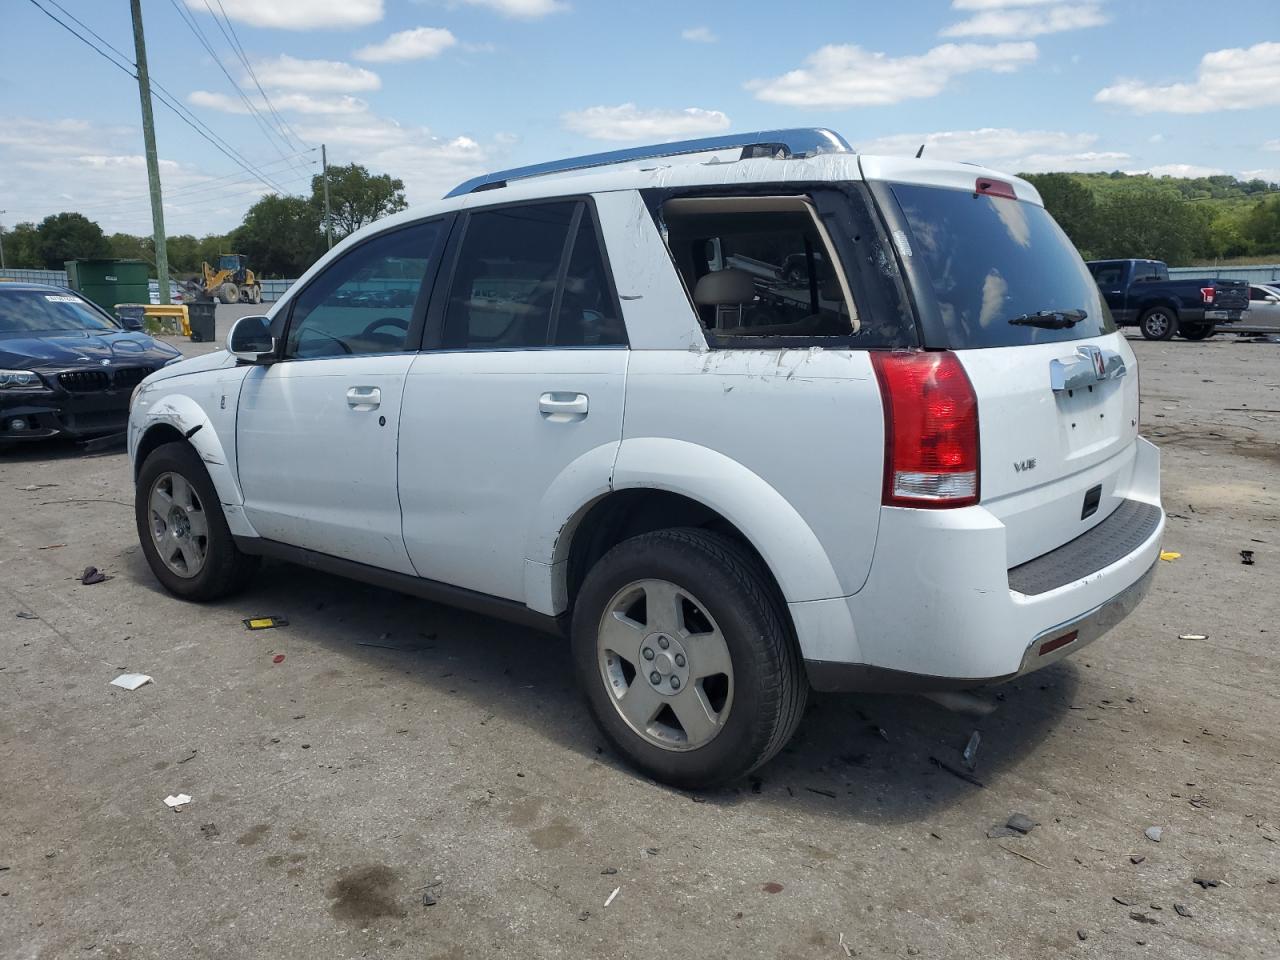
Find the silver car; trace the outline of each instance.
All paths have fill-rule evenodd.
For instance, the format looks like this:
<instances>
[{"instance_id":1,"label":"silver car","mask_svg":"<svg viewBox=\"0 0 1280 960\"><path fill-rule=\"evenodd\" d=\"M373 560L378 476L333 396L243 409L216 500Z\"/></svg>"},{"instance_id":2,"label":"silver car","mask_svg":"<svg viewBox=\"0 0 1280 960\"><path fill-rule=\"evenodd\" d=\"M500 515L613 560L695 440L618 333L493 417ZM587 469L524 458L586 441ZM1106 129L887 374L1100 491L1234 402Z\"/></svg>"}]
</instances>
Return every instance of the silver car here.
<instances>
[{"instance_id":1,"label":"silver car","mask_svg":"<svg viewBox=\"0 0 1280 960\"><path fill-rule=\"evenodd\" d=\"M1274 284L1250 284L1250 301L1247 319L1248 324L1263 324L1280 328L1280 279Z\"/></svg>"}]
</instances>

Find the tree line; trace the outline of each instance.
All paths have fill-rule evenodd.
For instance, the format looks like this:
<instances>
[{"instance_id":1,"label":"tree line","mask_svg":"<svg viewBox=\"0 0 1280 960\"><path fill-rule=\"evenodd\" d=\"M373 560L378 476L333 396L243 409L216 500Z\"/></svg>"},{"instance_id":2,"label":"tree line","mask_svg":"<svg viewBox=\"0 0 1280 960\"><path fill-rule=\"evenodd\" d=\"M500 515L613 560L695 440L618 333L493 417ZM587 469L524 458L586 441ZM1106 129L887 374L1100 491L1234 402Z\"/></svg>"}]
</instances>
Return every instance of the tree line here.
<instances>
[{"instance_id":1,"label":"tree line","mask_svg":"<svg viewBox=\"0 0 1280 960\"><path fill-rule=\"evenodd\" d=\"M1259 179L1243 181L1227 175L1193 178L1154 177L1116 172L1108 174L1051 173L1023 175L1037 187L1050 211L1086 259L1138 257L1164 260L1174 266L1244 257L1280 259L1280 185ZM241 224L227 234L177 235L166 238L170 270L177 280L199 274L202 262L215 262L219 252L246 254L251 268L262 277L298 277L327 249L324 221L323 178L313 176L309 196L268 194L248 208ZM98 224L77 212L63 212L46 217L41 223L20 223L2 235L7 266L62 270L64 260L82 257L140 258L155 263L152 239L123 233L105 234ZM388 174L373 174L360 164L329 167L331 226L335 241L379 218L407 208L403 181Z\"/></svg>"},{"instance_id":2,"label":"tree line","mask_svg":"<svg viewBox=\"0 0 1280 960\"><path fill-rule=\"evenodd\" d=\"M1173 266L1201 264L1232 258L1271 258L1280 262L1280 185L1261 180L1241 181L1228 175L1194 178L1160 178L1116 172L1109 174L1048 173L1023 175L1039 189L1045 205L1086 259L1146 258L1163 260Z\"/></svg>"},{"instance_id":3,"label":"tree line","mask_svg":"<svg viewBox=\"0 0 1280 960\"><path fill-rule=\"evenodd\" d=\"M226 234L172 235L165 238L170 274L179 281L200 274L203 262L215 263L220 253L246 254L251 269L264 278L297 278L327 249L324 215L324 182L320 174L312 178L310 196L268 194L249 207L240 225ZM155 263L153 238L122 233L105 234L99 224L78 212L64 212L47 216L41 223L22 222L2 234L6 267L63 270L65 260L97 257L140 259ZM361 164L329 167L330 227L335 242L376 219L407 208L403 181L387 174L373 174Z\"/></svg>"}]
</instances>

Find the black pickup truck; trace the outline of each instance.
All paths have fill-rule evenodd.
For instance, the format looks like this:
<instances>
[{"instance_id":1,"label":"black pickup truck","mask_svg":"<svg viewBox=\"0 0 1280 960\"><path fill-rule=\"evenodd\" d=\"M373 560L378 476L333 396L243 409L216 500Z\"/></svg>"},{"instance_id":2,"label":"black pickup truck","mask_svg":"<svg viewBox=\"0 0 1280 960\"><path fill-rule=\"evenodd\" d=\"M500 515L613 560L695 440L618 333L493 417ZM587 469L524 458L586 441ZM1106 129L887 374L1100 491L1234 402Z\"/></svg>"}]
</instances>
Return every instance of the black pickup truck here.
<instances>
[{"instance_id":1,"label":"black pickup truck","mask_svg":"<svg viewBox=\"0 0 1280 960\"><path fill-rule=\"evenodd\" d=\"M1169 340L1177 333L1190 340L1202 340L1212 335L1219 323L1239 321L1249 305L1249 287L1246 281L1193 278L1170 280L1166 263L1154 260L1127 259L1090 261L1087 265L1100 289L1118 325L1138 325L1144 337L1153 340Z\"/></svg>"}]
</instances>

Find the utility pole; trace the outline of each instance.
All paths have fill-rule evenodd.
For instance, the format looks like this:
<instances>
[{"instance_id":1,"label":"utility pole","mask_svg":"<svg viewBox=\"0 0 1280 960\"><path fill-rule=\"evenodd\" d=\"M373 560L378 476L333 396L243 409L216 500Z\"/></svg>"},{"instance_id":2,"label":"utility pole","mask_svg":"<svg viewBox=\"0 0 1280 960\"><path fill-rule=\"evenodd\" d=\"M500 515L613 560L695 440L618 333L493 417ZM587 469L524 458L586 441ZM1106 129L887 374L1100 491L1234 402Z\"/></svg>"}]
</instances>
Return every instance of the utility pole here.
<instances>
[{"instance_id":1,"label":"utility pole","mask_svg":"<svg viewBox=\"0 0 1280 960\"><path fill-rule=\"evenodd\" d=\"M321 143L323 195L325 220L325 229L328 249L332 249L331 212L330 208L329 185L326 146Z\"/></svg>"},{"instance_id":2,"label":"utility pole","mask_svg":"<svg viewBox=\"0 0 1280 960\"><path fill-rule=\"evenodd\" d=\"M3 270L5 266L4 261L3 238L3 225L0 223L0 270ZM0 215L6 214L7 210L0 210Z\"/></svg>"},{"instance_id":3,"label":"utility pole","mask_svg":"<svg viewBox=\"0 0 1280 960\"><path fill-rule=\"evenodd\" d=\"M131 10L146 160L153 222L153 236L158 277L158 303L170 304L170 292L166 240L151 95L140 4L140 0L130 0Z\"/></svg>"}]
</instances>

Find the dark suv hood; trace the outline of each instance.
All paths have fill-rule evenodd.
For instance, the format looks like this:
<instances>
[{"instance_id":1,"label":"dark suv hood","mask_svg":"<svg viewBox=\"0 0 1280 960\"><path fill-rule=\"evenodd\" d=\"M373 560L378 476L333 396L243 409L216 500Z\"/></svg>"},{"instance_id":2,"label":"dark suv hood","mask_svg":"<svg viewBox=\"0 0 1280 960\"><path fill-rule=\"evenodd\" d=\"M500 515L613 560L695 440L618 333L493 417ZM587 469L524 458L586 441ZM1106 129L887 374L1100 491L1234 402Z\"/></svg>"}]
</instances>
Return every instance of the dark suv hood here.
<instances>
[{"instance_id":1,"label":"dark suv hood","mask_svg":"<svg viewBox=\"0 0 1280 960\"><path fill-rule=\"evenodd\" d=\"M118 367L141 365L157 367L180 355L178 350L141 333L120 331L116 332L60 332L42 336L7 336L0 333L0 367L32 370L73 368L85 365L99 366L105 360Z\"/></svg>"}]
</instances>

